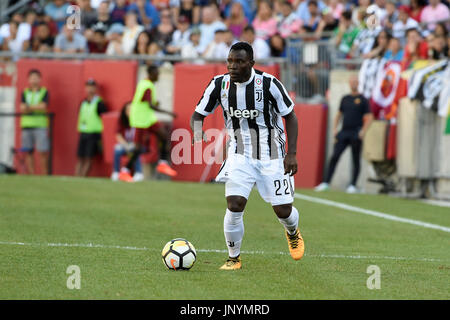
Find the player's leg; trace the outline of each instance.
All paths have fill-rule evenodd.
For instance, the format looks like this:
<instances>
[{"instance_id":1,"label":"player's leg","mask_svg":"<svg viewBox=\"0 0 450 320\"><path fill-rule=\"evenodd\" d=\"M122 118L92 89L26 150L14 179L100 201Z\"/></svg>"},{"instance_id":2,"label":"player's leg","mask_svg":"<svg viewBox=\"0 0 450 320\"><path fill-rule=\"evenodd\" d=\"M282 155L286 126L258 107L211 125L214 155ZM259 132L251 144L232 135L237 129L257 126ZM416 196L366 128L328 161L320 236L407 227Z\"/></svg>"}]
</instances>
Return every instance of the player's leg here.
<instances>
[{"instance_id":1,"label":"player's leg","mask_svg":"<svg viewBox=\"0 0 450 320\"><path fill-rule=\"evenodd\" d=\"M227 247L229 253L229 257L225 263L221 268L223 270L235 270L241 268L240 252L244 234L244 224L243 219L246 203L255 182L255 171L243 156L233 154L229 156L227 160L229 168L229 175L225 185L225 194L227 202L227 207L224 219L224 233Z\"/></svg>"},{"instance_id":2,"label":"player's leg","mask_svg":"<svg viewBox=\"0 0 450 320\"><path fill-rule=\"evenodd\" d=\"M304 246L303 239L300 233L299 226L299 215L298 211L292 204L294 200L294 179L288 174L284 174L284 168L283 159L273 159L275 160L261 161L259 169L260 173L256 182L257 189L263 199L271 204L280 222L285 227L285 233L288 243L291 256L296 260L301 259L304 253Z\"/></svg>"}]
</instances>

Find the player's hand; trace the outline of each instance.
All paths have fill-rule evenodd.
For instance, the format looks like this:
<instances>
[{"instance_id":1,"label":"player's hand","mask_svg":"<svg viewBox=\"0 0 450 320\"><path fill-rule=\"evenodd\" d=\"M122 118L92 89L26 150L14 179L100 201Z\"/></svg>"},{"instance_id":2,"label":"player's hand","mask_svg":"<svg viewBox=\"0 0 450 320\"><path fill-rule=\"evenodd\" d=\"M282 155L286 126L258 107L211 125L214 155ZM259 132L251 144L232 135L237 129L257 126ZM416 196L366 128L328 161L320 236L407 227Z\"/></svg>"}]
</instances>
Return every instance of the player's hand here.
<instances>
[{"instance_id":1,"label":"player's hand","mask_svg":"<svg viewBox=\"0 0 450 320\"><path fill-rule=\"evenodd\" d=\"M292 176L296 174L298 170L298 166L297 162L296 155L292 153L290 154L288 153L285 158L284 161L285 174L290 174L288 175Z\"/></svg>"}]
</instances>

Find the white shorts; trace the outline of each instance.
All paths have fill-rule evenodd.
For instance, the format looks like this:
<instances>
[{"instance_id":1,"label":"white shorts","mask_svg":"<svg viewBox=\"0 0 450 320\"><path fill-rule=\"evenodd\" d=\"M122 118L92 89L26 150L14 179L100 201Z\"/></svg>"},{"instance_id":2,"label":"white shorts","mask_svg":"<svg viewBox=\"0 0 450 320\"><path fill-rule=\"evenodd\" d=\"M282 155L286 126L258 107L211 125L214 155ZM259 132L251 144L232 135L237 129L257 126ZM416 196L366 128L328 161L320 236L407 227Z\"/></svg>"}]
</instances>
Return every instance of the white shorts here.
<instances>
[{"instance_id":1,"label":"white shorts","mask_svg":"<svg viewBox=\"0 0 450 320\"><path fill-rule=\"evenodd\" d=\"M265 161L249 158L239 154L230 154L223 164L215 181L225 182L225 196L241 196L248 199L252 189L255 184L261 197L273 206L293 203L294 197L294 178L288 174L284 175L284 168L283 159L265 160Z\"/></svg>"}]
</instances>

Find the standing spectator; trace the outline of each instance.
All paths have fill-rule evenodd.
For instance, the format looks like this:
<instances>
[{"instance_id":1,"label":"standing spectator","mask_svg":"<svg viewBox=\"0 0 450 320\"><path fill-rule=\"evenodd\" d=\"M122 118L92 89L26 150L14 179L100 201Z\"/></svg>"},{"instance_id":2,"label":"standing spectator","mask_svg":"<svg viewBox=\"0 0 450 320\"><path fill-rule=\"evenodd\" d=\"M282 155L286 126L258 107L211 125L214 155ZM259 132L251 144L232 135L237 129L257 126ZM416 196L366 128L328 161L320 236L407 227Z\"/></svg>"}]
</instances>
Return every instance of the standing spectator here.
<instances>
[{"instance_id":1,"label":"standing spectator","mask_svg":"<svg viewBox=\"0 0 450 320\"><path fill-rule=\"evenodd\" d=\"M190 40L189 19L185 16L179 16L176 30L173 32L170 44L166 48L166 52L170 54L177 54L181 53L182 48L188 44Z\"/></svg>"},{"instance_id":2,"label":"standing spectator","mask_svg":"<svg viewBox=\"0 0 450 320\"><path fill-rule=\"evenodd\" d=\"M10 51L16 55L13 55L13 59L14 61L18 60L19 56L18 54L22 52L27 50L29 46L29 41L27 41L23 38L18 36L18 28L19 26L17 22L13 21L12 20L9 24L9 36L3 40L2 46L4 51Z\"/></svg>"},{"instance_id":3,"label":"standing spectator","mask_svg":"<svg viewBox=\"0 0 450 320\"><path fill-rule=\"evenodd\" d=\"M33 174L34 170L33 151L35 150L39 153L39 158L41 173L45 175L48 173L48 154L49 150L48 121L47 116L43 115L47 112L49 97L47 89L41 85L41 72L36 69L31 69L28 74L28 87L24 89L21 95L20 111L24 114L20 119L21 133L21 140L22 148L26 152L25 161L28 173Z\"/></svg>"},{"instance_id":4,"label":"standing spectator","mask_svg":"<svg viewBox=\"0 0 450 320\"><path fill-rule=\"evenodd\" d=\"M113 23L119 23L124 24L125 22L125 17L127 10L127 0L115 0L113 9L110 15L112 24Z\"/></svg>"},{"instance_id":5,"label":"standing spectator","mask_svg":"<svg viewBox=\"0 0 450 320\"><path fill-rule=\"evenodd\" d=\"M405 38L406 30L413 28L419 28L419 25L417 21L410 17L409 16L409 8L406 6L400 6L398 9L399 13L398 20L394 23L392 28L393 36L399 39L402 45L404 45L406 39Z\"/></svg>"},{"instance_id":6,"label":"standing spectator","mask_svg":"<svg viewBox=\"0 0 450 320\"><path fill-rule=\"evenodd\" d=\"M76 166L75 173L78 176L87 176L91 167L93 158L101 151L101 134L103 130L103 125L101 117L101 114L107 112L107 108L102 99L97 92L97 84L94 79L88 79L85 84L86 98L81 103L78 119L78 131L80 135L77 153L78 159Z\"/></svg>"},{"instance_id":7,"label":"standing spectator","mask_svg":"<svg viewBox=\"0 0 450 320\"><path fill-rule=\"evenodd\" d=\"M281 4L280 8L281 14L278 21L277 26L278 32L283 38L287 38L291 35L299 32L302 25L301 21L298 17L293 11L293 8L291 2L284 0Z\"/></svg>"},{"instance_id":8,"label":"standing spectator","mask_svg":"<svg viewBox=\"0 0 450 320\"><path fill-rule=\"evenodd\" d=\"M394 24L398 19L398 13L396 9L395 1L393 0L389 0L386 4L386 14L383 21L381 22L383 27L386 28L392 29ZM405 7L409 14L409 8L405 6Z\"/></svg>"},{"instance_id":9,"label":"standing spectator","mask_svg":"<svg viewBox=\"0 0 450 320\"><path fill-rule=\"evenodd\" d=\"M328 173L325 180L315 188L315 191L323 191L329 189L329 184L333 176L335 169L340 157L346 148L350 145L352 153L353 170L351 182L347 189L347 193L357 193L356 185L359 174L360 166L360 157L362 140L369 125L373 118L369 108L369 102L363 95L358 92L358 80L357 76L352 76L349 81L351 90L351 94L344 96L341 101L339 110L334 120L333 127L333 132L335 139L334 147L328 170ZM342 118L342 129L338 132L338 126Z\"/></svg>"},{"instance_id":10,"label":"standing spectator","mask_svg":"<svg viewBox=\"0 0 450 320\"><path fill-rule=\"evenodd\" d=\"M160 19L158 11L151 3L150 1L144 0L137 0L128 6L128 12L132 11L137 14L137 21L146 28L149 29L155 28L160 22Z\"/></svg>"},{"instance_id":11,"label":"standing spectator","mask_svg":"<svg viewBox=\"0 0 450 320\"><path fill-rule=\"evenodd\" d=\"M374 47L369 53L363 55L364 60L365 59L370 59L379 57L383 57L387 50L389 45L390 40L392 37L390 33L385 29L384 28L377 36L375 40Z\"/></svg>"},{"instance_id":12,"label":"standing spectator","mask_svg":"<svg viewBox=\"0 0 450 320\"><path fill-rule=\"evenodd\" d=\"M64 0L53 0L53 1L47 4L44 8L45 15L47 16L56 23L58 30L61 30L66 21L67 16L67 10L69 6L69 4Z\"/></svg>"},{"instance_id":13,"label":"standing spectator","mask_svg":"<svg viewBox=\"0 0 450 320\"><path fill-rule=\"evenodd\" d=\"M201 33L200 46L202 54L207 47L214 39L216 30L225 30L226 26L220 19L218 13L217 6L213 5L209 5L202 8L202 22L199 28Z\"/></svg>"},{"instance_id":14,"label":"standing spectator","mask_svg":"<svg viewBox=\"0 0 450 320\"><path fill-rule=\"evenodd\" d=\"M263 0L259 2L255 19L253 21L252 25L256 33L256 37L260 38L264 40L267 40L273 35L277 32L277 22L274 16L271 3L267 0Z\"/></svg>"},{"instance_id":15,"label":"standing spectator","mask_svg":"<svg viewBox=\"0 0 450 320\"><path fill-rule=\"evenodd\" d=\"M136 129L130 127L129 120L131 102L126 102L121 111L118 123L118 129L116 133L116 138L117 142L114 148L113 173L112 171L111 180L115 181L119 180L120 167L121 157L128 154L132 153L135 147L134 142L134 138ZM134 166L134 170L133 181L135 182L144 180L141 163L140 157L137 157L132 165ZM122 172L126 169L122 168Z\"/></svg>"},{"instance_id":16,"label":"standing spectator","mask_svg":"<svg viewBox=\"0 0 450 320\"><path fill-rule=\"evenodd\" d=\"M238 39L241 37L243 30L248 24L248 20L245 15L244 12L242 5L240 2L232 2L230 12L225 22L228 28L232 32L234 37Z\"/></svg>"},{"instance_id":17,"label":"standing spectator","mask_svg":"<svg viewBox=\"0 0 450 320\"><path fill-rule=\"evenodd\" d=\"M169 9L163 9L160 13L161 23L155 28L150 32L152 41L149 52L153 55L160 53L165 53L166 47L171 41L173 32L175 28L172 21L171 12Z\"/></svg>"},{"instance_id":18,"label":"standing spectator","mask_svg":"<svg viewBox=\"0 0 450 320\"><path fill-rule=\"evenodd\" d=\"M411 8L410 13L410 17L419 23L421 22L421 16L423 9L425 5L424 2L426 1L422 0L411 0L411 3L410 8Z\"/></svg>"},{"instance_id":19,"label":"standing spectator","mask_svg":"<svg viewBox=\"0 0 450 320\"><path fill-rule=\"evenodd\" d=\"M54 44L54 37L51 35L50 28L45 22L42 22L37 25L34 37L32 38L31 45L31 50L37 52L51 52Z\"/></svg>"},{"instance_id":20,"label":"standing spectator","mask_svg":"<svg viewBox=\"0 0 450 320\"><path fill-rule=\"evenodd\" d=\"M336 38L335 39L335 43L338 49L338 58L346 58L350 51L352 47L353 43L357 36L359 32L359 28L355 26L352 22L352 15L351 11L346 11L342 14L338 28L335 31Z\"/></svg>"},{"instance_id":21,"label":"standing spectator","mask_svg":"<svg viewBox=\"0 0 450 320\"><path fill-rule=\"evenodd\" d=\"M122 35L124 31L124 27L122 24L118 23L114 23L110 28L106 34L106 36L108 40L108 45L106 50L106 54L111 55L119 55L123 54L122 45Z\"/></svg>"},{"instance_id":22,"label":"standing spectator","mask_svg":"<svg viewBox=\"0 0 450 320\"><path fill-rule=\"evenodd\" d=\"M421 23L428 23L427 28L429 30L434 30L436 26L435 22L437 22L448 19L450 18L450 13L449 9L446 5L442 4L440 0L429 0L429 5L425 6L421 14Z\"/></svg>"},{"instance_id":23,"label":"standing spectator","mask_svg":"<svg viewBox=\"0 0 450 320\"><path fill-rule=\"evenodd\" d=\"M253 27L251 26L247 26L244 30L242 34L241 40L246 42L250 44L252 47L254 52L255 58L255 60L264 59L266 59L270 57L270 48L266 41L265 41L260 38L256 37L255 31Z\"/></svg>"},{"instance_id":24,"label":"standing spectator","mask_svg":"<svg viewBox=\"0 0 450 320\"><path fill-rule=\"evenodd\" d=\"M428 45L426 41L422 37L417 29L413 28L406 31L406 44L404 50L405 51L404 56L402 60L402 71L408 68L414 60L421 59L428 59Z\"/></svg>"},{"instance_id":25,"label":"standing spectator","mask_svg":"<svg viewBox=\"0 0 450 320\"><path fill-rule=\"evenodd\" d=\"M310 1L314 1L315 2L319 12L321 12L326 6L324 2L320 0L319 1L311 0L303 0L298 6L296 12L297 16L299 17L303 24L307 23L311 21L311 15L309 9L309 5Z\"/></svg>"},{"instance_id":26,"label":"standing spectator","mask_svg":"<svg viewBox=\"0 0 450 320\"><path fill-rule=\"evenodd\" d=\"M108 45L108 41L105 35L105 30L100 28L101 29L95 29L93 35L92 40L88 42L88 46L90 54L91 53L97 53L101 54L106 53L106 52Z\"/></svg>"},{"instance_id":27,"label":"standing spectator","mask_svg":"<svg viewBox=\"0 0 450 320\"><path fill-rule=\"evenodd\" d=\"M138 24L137 18L137 14L133 11L129 11L125 17L125 27L122 38L122 50L123 54L128 55L126 54L131 54L134 49L138 35L144 30L144 27Z\"/></svg>"},{"instance_id":28,"label":"standing spectator","mask_svg":"<svg viewBox=\"0 0 450 320\"><path fill-rule=\"evenodd\" d=\"M66 53L75 53L86 52L87 48L87 41L85 37L72 29L66 26L64 26L60 34L58 34L55 40L54 52L61 53L59 52Z\"/></svg>"}]
</instances>

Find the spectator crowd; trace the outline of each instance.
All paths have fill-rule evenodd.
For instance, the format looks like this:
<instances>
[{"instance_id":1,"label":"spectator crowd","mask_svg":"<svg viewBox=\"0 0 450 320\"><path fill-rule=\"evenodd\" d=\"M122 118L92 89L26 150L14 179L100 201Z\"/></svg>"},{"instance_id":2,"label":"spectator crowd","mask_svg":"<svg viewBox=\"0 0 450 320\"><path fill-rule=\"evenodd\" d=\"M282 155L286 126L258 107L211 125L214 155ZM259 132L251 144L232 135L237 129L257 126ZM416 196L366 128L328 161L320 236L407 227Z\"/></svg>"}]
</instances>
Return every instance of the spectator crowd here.
<instances>
[{"instance_id":1,"label":"spectator crowd","mask_svg":"<svg viewBox=\"0 0 450 320\"><path fill-rule=\"evenodd\" d=\"M147 54L159 56L176 55L191 59L202 58L224 59L233 43L239 40L252 44L257 59L286 56L286 38L294 38L298 41L328 40L335 44L338 57L345 59L357 57L369 58L381 56L402 61L406 64L414 58L430 58L437 59L449 56L450 39L449 35L450 15L448 0L257 0L50 0L40 6L44 2L35 0L20 10L11 14L8 21L0 25L0 43L2 50L18 53L23 51L77 53L84 52L114 55Z\"/></svg>"}]
</instances>

